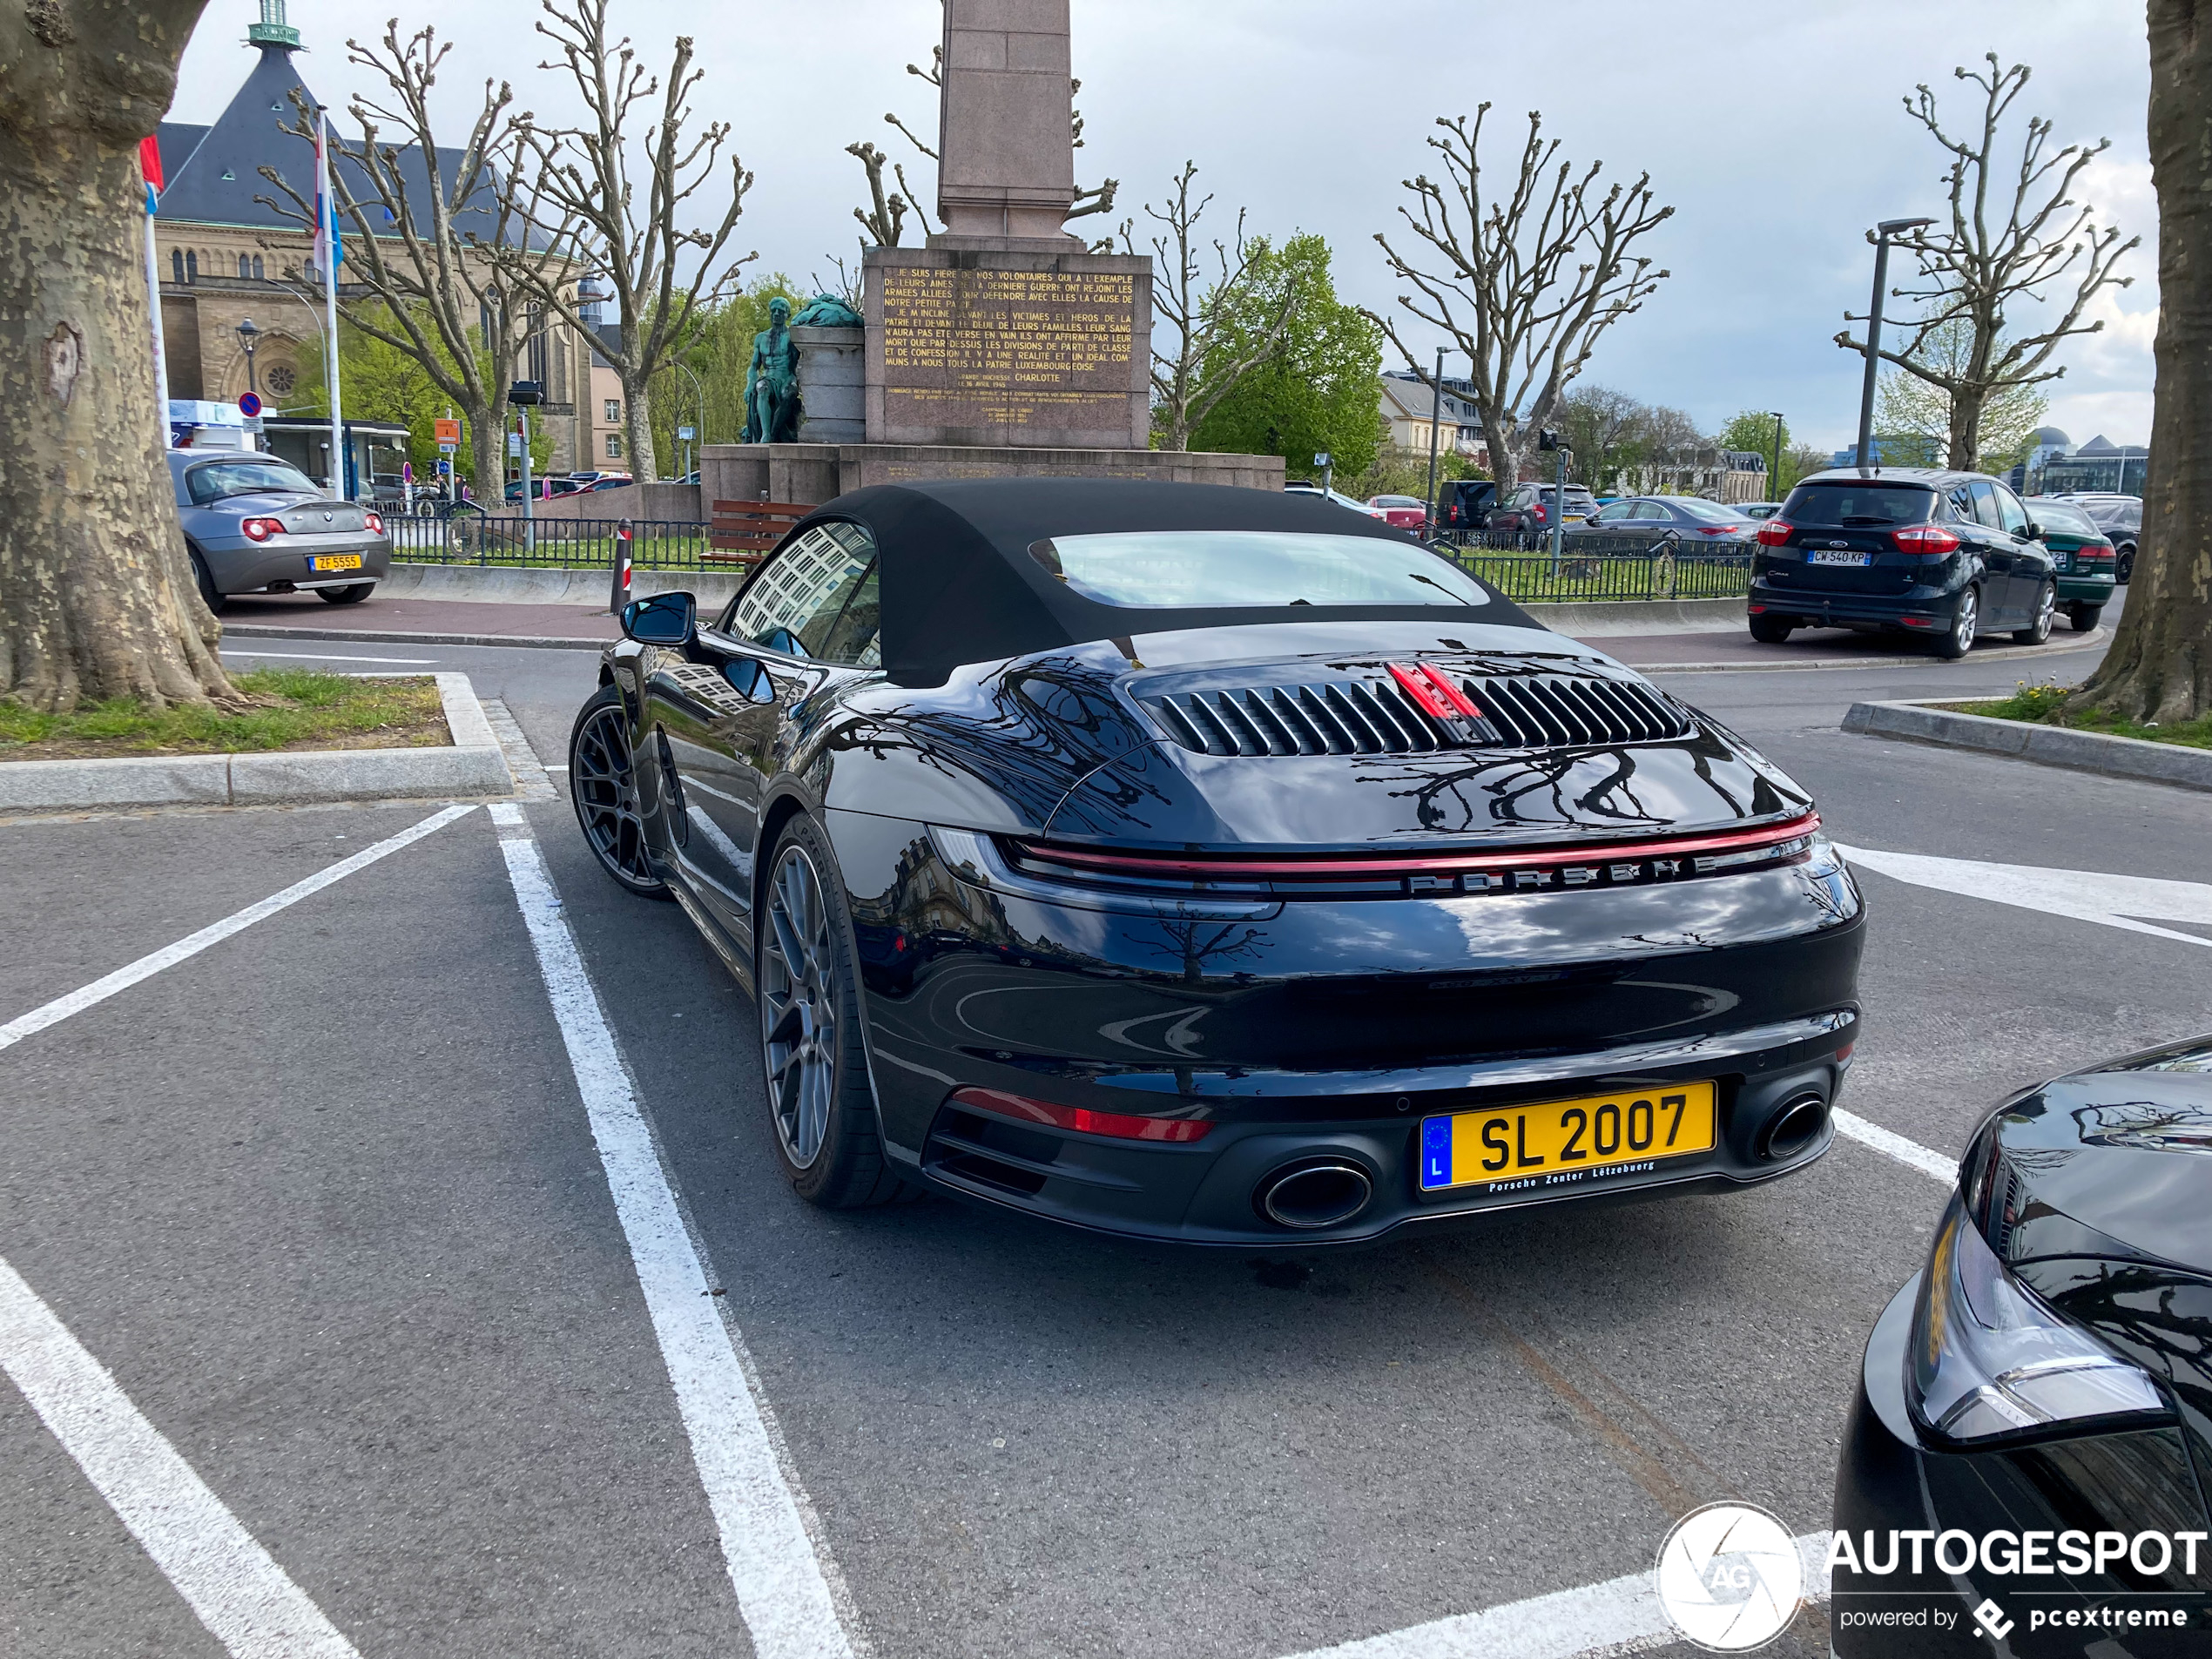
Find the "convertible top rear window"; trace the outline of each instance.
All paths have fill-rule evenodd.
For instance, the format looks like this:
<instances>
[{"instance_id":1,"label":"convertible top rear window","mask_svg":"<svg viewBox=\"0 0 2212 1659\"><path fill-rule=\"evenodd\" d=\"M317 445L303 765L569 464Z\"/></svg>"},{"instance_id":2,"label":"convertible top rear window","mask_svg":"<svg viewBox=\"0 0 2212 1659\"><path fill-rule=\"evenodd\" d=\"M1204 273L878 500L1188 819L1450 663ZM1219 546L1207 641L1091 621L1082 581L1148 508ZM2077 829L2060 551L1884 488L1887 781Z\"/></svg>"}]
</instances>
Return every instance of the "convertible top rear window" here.
<instances>
[{"instance_id":1,"label":"convertible top rear window","mask_svg":"<svg viewBox=\"0 0 2212 1659\"><path fill-rule=\"evenodd\" d=\"M1198 610L1314 606L1484 605L1489 597L1475 581L1453 564L1416 544L1372 537L1290 531L1206 529L1136 531L1062 536L1035 543L1028 550L1038 564L1083 598L1116 608Z\"/></svg>"}]
</instances>

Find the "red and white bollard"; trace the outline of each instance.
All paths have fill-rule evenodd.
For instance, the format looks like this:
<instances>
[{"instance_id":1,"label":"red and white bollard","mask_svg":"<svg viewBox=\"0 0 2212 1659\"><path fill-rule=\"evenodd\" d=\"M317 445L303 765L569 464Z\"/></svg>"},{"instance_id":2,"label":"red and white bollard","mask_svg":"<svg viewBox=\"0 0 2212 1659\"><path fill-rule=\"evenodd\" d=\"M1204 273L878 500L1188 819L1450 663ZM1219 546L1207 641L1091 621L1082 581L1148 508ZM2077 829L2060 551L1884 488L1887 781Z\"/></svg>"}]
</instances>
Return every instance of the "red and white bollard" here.
<instances>
[{"instance_id":1,"label":"red and white bollard","mask_svg":"<svg viewBox=\"0 0 2212 1659\"><path fill-rule=\"evenodd\" d=\"M618 617L631 600L633 577L632 548L632 528L631 521L624 519L618 525L611 576L610 613Z\"/></svg>"}]
</instances>

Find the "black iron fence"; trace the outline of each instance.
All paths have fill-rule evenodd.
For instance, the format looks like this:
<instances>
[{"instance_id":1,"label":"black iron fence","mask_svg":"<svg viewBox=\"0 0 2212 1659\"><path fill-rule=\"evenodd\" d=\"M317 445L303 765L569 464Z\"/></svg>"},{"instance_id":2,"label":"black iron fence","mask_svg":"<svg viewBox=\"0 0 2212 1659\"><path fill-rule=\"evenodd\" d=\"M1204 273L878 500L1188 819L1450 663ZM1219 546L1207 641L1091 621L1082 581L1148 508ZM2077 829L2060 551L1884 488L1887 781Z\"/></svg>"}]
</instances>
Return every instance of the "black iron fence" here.
<instances>
[{"instance_id":1,"label":"black iron fence","mask_svg":"<svg viewBox=\"0 0 2212 1659\"><path fill-rule=\"evenodd\" d=\"M1655 543L1643 537L1569 536L1556 556L1543 535L1477 532L1437 543L1437 550L1518 602L1597 602L1738 597L1749 593L1753 544L1730 540L1690 543L1672 537Z\"/></svg>"},{"instance_id":2,"label":"black iron fence","mask_svg":"<svg viewBox=\"0 0 2212 1659\"><path fill-rule=\"evenodd\" d=\"M633 569L691 570L731 567L727 559L711 559L710 526L699 523L549 518L526 520L519 516L458 514L448 519L428 516L388 517L385 522L397 563L600 569L611 567L621 529L627 523L631 535L630 548Z\"/></svg>"},{"instance_id":3,"label":"black iron fence","mask_svg":"<svg viewBox=\"0 0 2212 1659\"><path fill-rule=\"evenodd\" d=\"M1548 537L1539 533L1475 532L1447 536L1432 545L1517 602L1588 602L1733 597L1747 594L1752 558L1750 543L1664 541L1619 536L1570 536L1555 558ZM620 529L628 523L632 567L641 570L691 571L740 569L727 553L716 554L707 524L676 522L602 520L458 515L451 518L396 516L385 520L398 563L609 570L615 559Z\"/></svg>"}]
</instances>

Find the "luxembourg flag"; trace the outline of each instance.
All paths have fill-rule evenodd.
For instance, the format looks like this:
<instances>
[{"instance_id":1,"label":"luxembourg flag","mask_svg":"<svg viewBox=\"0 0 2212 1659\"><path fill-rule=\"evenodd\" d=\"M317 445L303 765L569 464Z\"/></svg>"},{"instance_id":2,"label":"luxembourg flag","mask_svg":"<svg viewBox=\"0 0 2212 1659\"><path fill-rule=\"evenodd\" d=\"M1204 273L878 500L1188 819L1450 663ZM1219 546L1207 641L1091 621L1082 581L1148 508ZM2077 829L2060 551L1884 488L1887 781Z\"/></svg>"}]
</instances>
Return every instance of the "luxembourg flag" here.
<instances>
[{"instance_id":1,"label":"luxembourg flag","mask_svg":"<svg viewBox=\"0 0 2212 1659\"><path fill-rule=\"evenodd\" d=\"M315 145L315 229L312 253L316 265L334 289L336 280L335 266L343 255L335 220L334 192L331 188L327 145L327 117L319 116Z\"/></svg>"}]
</instances>

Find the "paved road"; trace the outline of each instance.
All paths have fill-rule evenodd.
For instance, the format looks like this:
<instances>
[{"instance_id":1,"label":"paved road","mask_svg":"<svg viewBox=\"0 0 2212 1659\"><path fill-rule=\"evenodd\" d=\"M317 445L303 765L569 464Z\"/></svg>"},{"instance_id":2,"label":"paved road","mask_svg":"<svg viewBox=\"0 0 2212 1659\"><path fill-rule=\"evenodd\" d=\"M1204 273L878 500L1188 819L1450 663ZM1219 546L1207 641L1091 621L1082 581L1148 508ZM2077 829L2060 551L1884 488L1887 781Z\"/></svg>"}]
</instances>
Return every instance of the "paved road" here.
<instances>
[{"instance_id":1,"label":"paved road","mask_svg":"<svg viewBox=\"0 0 2212 1659\"><path fill-rule=\"evenodd\" d=\"M1924 1251L1942 1190L1928 1176L1849 1141L1804 1177L1742 1197L1518 1214L1474 1233L1322 1258L1192 1255L1100 1243L954 1203L824 1217L790 1198L765 1148L748 1006L672 907L628 899L596 874L558 799L525 811L567 919L705 1267L745 1348L853 1644L883 1659L1061 1654L1274 1659L1640 1572L1673 1518L1730 1494L1768 1506L1800 1533L1825 1525L1836 1437L1866 1328ZM496 826L479 810L107 1000L0 1049L0 1255L360 1655L746 1654L753 1649L569 1055ZM2208 1022L2203 948L1867 873L1867 1026L1845 1104L1947 1157L1995 1096L2043 1073ZM1814 788L1837 835L1858 848L2212 883L2203 797L1839 733L1850 699L2007 687L2017 662L1674 677L1670 687L1733 724ZM416 807L151 815L0 826L0 1022L37 1008L428 817ZM223 1652L23 1397L0 1386L0 1652L64 1656ZM594 668L586 652L337 644L328 653L467 670L553 760ZM1825 1652L1812 1614L1775 1652ZM311 644L234 641L233 659Z\"/></svg>"}]
</instances>

